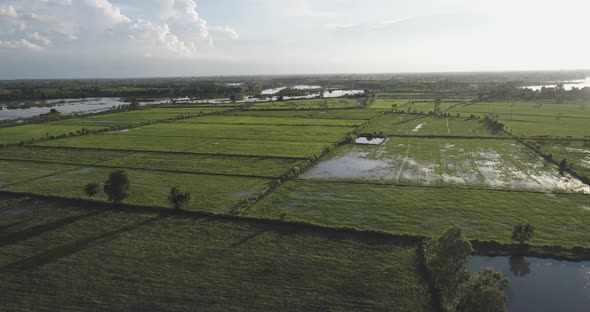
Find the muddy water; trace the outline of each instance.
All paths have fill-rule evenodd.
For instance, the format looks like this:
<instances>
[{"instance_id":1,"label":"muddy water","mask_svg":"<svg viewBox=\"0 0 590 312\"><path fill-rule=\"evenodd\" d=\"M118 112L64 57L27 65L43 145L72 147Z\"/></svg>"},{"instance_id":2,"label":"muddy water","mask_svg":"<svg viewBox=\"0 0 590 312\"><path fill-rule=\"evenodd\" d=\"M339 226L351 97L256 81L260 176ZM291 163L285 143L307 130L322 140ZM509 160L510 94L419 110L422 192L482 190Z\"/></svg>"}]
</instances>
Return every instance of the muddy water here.
<instances>
[{"instance_id":1,"label":"muddy water","mask_svg":"<svg viewBox=\"0 0 590 312\"><path fill-rule=\"evenodd\" d=\"M349 146L337 149L333 154L334 156L321 162L303 177L310 179L343 179L382 180L386 182L432 185L447 184L469 187L469 186L504 189L519 189L549 192L573 192L590 194L590 187L571 176L560 176L556 167L536 155L528 155L516 148L512 149L503 145L496 146L501 153L493 148L475 148L459 143L441 143L439 151L421 150L409 140L405 143L391 138L381 145ZM377 144L367 140L365 144Z\"/></svg>"},{"instance_id":2,"label":"muddy water","mask_svg":"<svg viewBox=\"0 0 590 312\"><path fill-rule=\"evenodd\" d=\"M366 137L359 137L355 139L355 144L372 145L378 145L383 143L384 141L385 143L385 138L374 138L370 139Z\"/></svg>"},{"instance_id":3,"label":"muddy water","mask_svg":"<svg viewBox=\"0 0 590 312\"><path fill-rule=\"evenodd\" d=\"M354 155L348 154L344 156L339 156L322 162L312 169L303 175L303 178L312 179L332 178L341 179L352 179L359 178L375 180L386 179L390 179L393 177L392 168L389 162L385 160L374 160L363 158L363 155L358 153Z\"/></svg>"},{"instance_id":4,"label":"muddy water","mask_svg":"<svg viewBox=\"0 0 590 312\"><path fill-rule=\"evenodd\" d=\"M509 278L511 287L507 292L507 302L508 310L512 312L526 312L530 311L541 312L557 311L580 312L590 311L590 261L580 262L573 262L527 257L488 257L476 256L471 259L469 267L470 272L476 272L486 267L491 267L502 273L504 277Z\"/></svg>"}]
</instances>

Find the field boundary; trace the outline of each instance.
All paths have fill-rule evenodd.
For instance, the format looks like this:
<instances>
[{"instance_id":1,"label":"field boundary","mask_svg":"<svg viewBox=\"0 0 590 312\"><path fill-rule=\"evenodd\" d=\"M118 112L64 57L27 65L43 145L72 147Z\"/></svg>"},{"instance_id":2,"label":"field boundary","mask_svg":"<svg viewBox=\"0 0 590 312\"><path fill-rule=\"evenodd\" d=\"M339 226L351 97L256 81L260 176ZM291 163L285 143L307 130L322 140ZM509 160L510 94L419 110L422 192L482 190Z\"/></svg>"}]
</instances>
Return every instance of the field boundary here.
<instances>
[{"instance_id":1,"label":"field boundary","mask_svg":"<svg viewBox=\"0 0 590 312\"><path fill-rule=\"evenodd\" d=\"M68 149L83 150L102 151L125 152L155 153L166 154L198 155L212 156L241 157L266 158L273 158L295 160L306 160L310 158L306 157L300 157L278 156L260 155L238 154L207 153L195 152L190 152L176 151L172 152L168 151L144 150L120 149L104 148L78 147L74 147L68 146L68 147L45 145L26 145L27 147L40 148Z\"/></svg>"},{"instance_id":2,"label":"field boundary","mask_svg":"<svg viewBox=\"0 0 590 312\"><path fill-rule=\"evenodd\" d=\"M441 189L476 191L498 192L507 193L517 193L540 194L572 195L586 196L590 196L590 194L569 192L554 192L540 191L521 189L504 189L482 188L451 186L415 184L402 184L365 181L351 181L343 180L321 179L311 179L297 178L293 180L309 182L329 183L344 184L384 186L398 187L403 188L418 188Z\"/></svg>"},{"instance_id":3,"label":"field boundary","mask_svg":"<svg viewBox=\"0 0 590 312\"><path fill-rule=\"evenodd\" d=\"M402 233L397 233L379 230L358 228L347 226L330 226L301 221L292 221L239 215L221 214L203 211L175 211L171 208L167 208L160 206L145 206L125 203L114 206L105 202L80 198L68 198L46 195L40 195L23 192L11 192L0 189L0 195L19 196L24 196L32 198L57 201L64 201L69 203L81 205L80 208L89 209L88 204L93 205L97 208L118 211L124 211L128 213L156 213L165 215L185 217L206 217L211 219L244 222L258 225L291 226L298 229L307 230L313 230L325 233L344 233L361 237L391 240L404 244L413 245L421 243L430 236ZM521 256L545 258L572 261L590 261L590 247L574 246L569 248L555 245L533 245L471 239L470 241L475 249L475 255L488 256L500 255L509 256Z\"/></svg>"},{"instance_id":4,"label":"field boundary","mask_svg":"<svg viewBox=\"0 0 590 312\"><path fill-rule=\"evenodd\" d=\"M169 169L151 169L136 167L119 166L109 165L104 165L100 164L101 162L91 164L75 163L71 163L48 161L40 160L18 159L11 159L0 156L0 160L7 161L19 162L40 163L67 165L89 167L121 169L144 171L164 172L171 173L181 173L186 174L207 175L217 176L240 177L246 177L266 179L276 179L281 176L261 176L240 174L218 173L207 172L199 171L189 171ZM118 158L127 157L129 155L125 155ZM103 162L105 162L107 162L114 159L110 159Z\"/></svg>"}]
</instances>

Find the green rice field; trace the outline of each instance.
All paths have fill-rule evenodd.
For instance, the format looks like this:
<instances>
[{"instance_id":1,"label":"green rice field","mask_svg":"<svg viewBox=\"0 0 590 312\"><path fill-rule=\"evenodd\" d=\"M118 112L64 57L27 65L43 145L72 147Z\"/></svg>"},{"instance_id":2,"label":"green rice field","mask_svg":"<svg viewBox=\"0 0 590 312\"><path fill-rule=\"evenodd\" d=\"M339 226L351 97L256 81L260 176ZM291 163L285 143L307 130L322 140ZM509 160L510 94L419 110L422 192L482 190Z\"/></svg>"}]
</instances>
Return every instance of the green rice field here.
<instances>
[{"instance_id":1,"label":"green rice field","mask_svg":"<svg viewBox=\"0 0 590 312\"><path fill-rule=\"evenodd\" d=\"M1 197L0 202L0 225L2 238L0 252L0 302L3 311L15 311L44 309L65 311L94 310L127 311L188 310L192 309L246 311L273 310L280 306L293 310L325 310L330 309L364 311L385 310L432 311L429 291L417 269L416 246L391 239L382 239L283 226L197 217L170 216L161 214L110 210L91 205L82 207L66 202L47 202L25 198Z\"/></svg>"}]
</instances>

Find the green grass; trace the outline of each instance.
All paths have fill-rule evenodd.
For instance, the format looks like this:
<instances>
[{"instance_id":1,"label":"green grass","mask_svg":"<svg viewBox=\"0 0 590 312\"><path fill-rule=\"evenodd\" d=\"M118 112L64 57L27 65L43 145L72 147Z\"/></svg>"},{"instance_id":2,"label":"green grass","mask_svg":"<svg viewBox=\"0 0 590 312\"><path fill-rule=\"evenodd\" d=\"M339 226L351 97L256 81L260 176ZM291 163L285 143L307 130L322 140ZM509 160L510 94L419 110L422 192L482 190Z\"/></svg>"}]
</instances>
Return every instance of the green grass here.
<instances>
[{"instance_id":1,"label":"green grass","mask_svg":"<svg viewBox=\"0 0 590 312\"><path fill-rule=\"evenodd\" d=\"M130 129L128 132L112 132L112 134L123 136L151 136L160 137L160 140L166 140L167 137L183 137L189 140L195 138L241 139L256 140L287 141L320 142L337 142L348 134L354 131L354 127L334 126L330 127L314 126L270 125L244 125L222 124L196 124L175 122L171 123L156 124L139 128Z\"/></svg>"},{"instance_id":2,"label":"green grass","mask_svg":"<svg viewBox=\"0 0 590 312\"><path fill-rule=\"evenodd\" d=\"M181 115L195 115L203 113L207 113L224 111L224 108L152 108L135 111L122 112L107 114L102 114L94 116L68 119L57 121L49 124L64 125L75 125L84 126L88 125L92 126L115 127L123 127L146 123L154 122L172 119Z\"/></svg>"},{"instance_id":3,"label":"green grass","mask_svg":"<svg viewBox=\"0 0 590 312\"><path fill-rule=\"evenodd\" d=\"M505 134L492 131L480 120L475 120L458 117L440 117L403 114L386 114L372 121L362 132L382 132L386 135L402 135L425 136L459 136L482 137L505 136Z\"/></svg>"},{"instance_id":4,"label":"green grass","mask_svg":"<svg viewBox=\"0 0 590 312\"><path fill-rule=\"evenodd\" d=\"M139 205L169 207L167 196L172 186L179 186L191 194L192 198L187 209L222 213L226 213L239 206L241 202L249 198L265 188L270 181L269 179L243 177L180 173L174 173L144 170L125 170L131 182L131 189L130 196L125 202ZM27 163L25 167L21 162L10 162L2 161L0 165L0 169L8 178L0 178L4 182L14 183L0 188L7 191L56 196L68 198L86 198L83 189L84 185L92 182L103 183L114 169L88 166L69 166L50 164L41 164ZM101 201L106 201L106 197L103 193L95 198Z\"/></svg>"},{"instance_id":5,"label":"green grass","mask_svg":"<svg viewBox=\"0 0 590 312\"><path fill-rule=\"evenodd\" d=\"M458 112L470 114L477 114L482 116L487 113L494 113L499 114L501 118L509 118L511 114L515 118L519 115L531 116L537 115L542 116L583 117L590 118L590 102L582 101L568 101L562 102L541 100L535 101L509 101L487 102L476 102L464 105L456 106L449 110L451 112Z\"/></svg>"},{"instance_id":6,"label":"green grass","mask_svg":"<svg viewBox=\"0 0 590 312\"><path fill-rule=\"evenodd\" d=\"M389 110L394 109L403 110L406 112L420 113L421 112L427 113L434 110L435 103L434 99L383 99L377 98L368 108L381 109L385 109ZM450 108L464 103L464 100L442 100L441 102L440 109L445 110Z\"/></svg>"},{"instance_id":7,"label":"green grass","mask_svg":"<svg viewBox=\"0 0 590 312\"><path fill-rule=\"evenodd\" d=\"M338 119L361 120L367 120L379 115L379 110L363 109L340 109L338 110L293 110L271 111L262 111L258 110L234 112L229 112L225 115L240 116L250 116L274 118L278 117L289 118L326 119Z\"/></svg>"},{"instance_id":8,"label":"green grass","mask_svg":"<svg viewBox=\"0 0 590 312\"><path fill-rule=\"evenodd\" d=\"M354 108L358 106L357 103L362 99L336 98L330 98L326 99L312 99L294 100L290 100L279 102L264 102L256 103L249 108L251 109L319 109L348 108Z\"/></svg>"},{"instance_id":9,"label":"green grass","mask_svg":"<svg viewBox=\"0 0 590 312\"><path fill-rule=\"evenodd\" d=\"M26 199L4 199L0 200L0 226L3 230L0 254L0 303L4 312L43 309L65 311L95 310L116 311L187 311L196 309L208 311L301 311L324 310L361 311L389 310L404 311L430 311L430 297L426 286L417 272L416 247L390 239L381 239L315 230L305 230L294 227L200 218L165 216L147 213L134 213L90 207L83 209L64 202L36 202Z\"/></svg>"},{"instance_id":10,"label":"green grass","mask_svg":"<svg viewBox=\"0 0 590 312\"><path fill-rule=\"evenodd\" d=\"M260 176L269 177L277 177L285 173L298 164L301 160L284 158L252 157L222 156L212 156L193 154L167 153L141 152L126 152L107 150L95 150L40 147L25 147L0 148L0 159L9 160L23 160L35 162L47 162L86 165L105 166L139 169L166 170L199 173ZM22 162L18 165L26 168L30 162Z\"/></svg>"},{"instance_id":11,"label":"green grass","mask_svg":"<svg viewBox=\"0 0 590 312\"><path fill-rule=\"evenodd\" d=\"M27 146L20 146L18 147L8 147L0 149L0 159L17 160L24 160L53 162L77 164L94 164L99 163L130 154L127 152L103 150L86 150L78 149L56 148L47 148Z\"/></svg>"},{"instance_id":12,"label":"green grass","mask_svg":"<svg viewBox=\"0 0 590 312\"><path fill-rule=\"evenodd\" d=\"M357 126L365 122L361 120L333 119L293 118L275 117L240 116L221 116L218 115L214 116L206 116L176 121L180 123L229 124L252 125L280 125L323 126Z\"/></svg>"},{"instance_id":13,"label":"green grass","mask_svg":"<svg viewBox=\"0 0 590 312\"><path fill-rule=\"evenodd\" d=\"M315 167L307 172L303 177L315 179L366 181L371 180L392 183L449 186L465 186L483 188L512 189L525 189L543 191L574 192L583 192L590 193L590 188L571 176L560 177L557 166L547 162L533 151L514 140L437 139L429 138L408 138L392 137L380 145L345 145L337 148L329 154Z\"/></svg>"},{"instance_id":14,"label":"green grass","mask_svg":"<svg viewBox=\"0 0 590 312\"><path fill-rule=\"evenodd\" d=\"M196 153L208 153L234 155L248 155L257 156L280 157L311 158L321 153L325 149L332 145L328 143L314 142L286 141L241 140L227 139L216 139L189 149L185 152Z\"/></svg>"},{"instance_id":15,"label":"green grass","mask_svg":"<svg viewBox=\"0 0 590 312\"><path fill-rule=\"evenodd\" d=\"M36 144L40 146L88 148L141 151L181 152L207 154L236 155L280 157L309 158L321 153L326 148L331 144L322 142L276 141L201 138L171 137L121 135L89 135L91 136L78 137L49 141Z\"/></svg>"},{"instance_id":16,"label":"green grass","mask_svg":"<svg viewBox=\"0 0 590 312\"><path fill-rule=\"evenodd\" d=\"M590 118L578 118L537 116L513 116L511 119L508 115L503 117L498 120L506 125L513 135L531 137L551 136L562 137L570 136L576 138L582 138L590 135Z\"/></svg>"},{"instance_id":17,"label":"green grass","mask_svg":"<svg viewBox=\"0 0 590 312\"><path fill-rule=\"evenodd\" d=\"M21 141L25 142L34 139L40 139L52 136L58 136L71 133L74 133L78 130L85 128L89 130L97 130L105 128L104 126L92 126L70 125L39 124L31 124L29 125L16 126L10 127L0 128L0 144L17 144Z\"/></svg>"},{"instance_id":18,"label":"green grass","mask_svg":"<svg viewBox=\"0 0 590 312\"><path fill-rule=\"evenodd\" d=\"M51 164L39 163L27 163L11 161L0 160L0 189L18 183L28 183L38 178L39 178L78 168L78 166L72 165Z\"/></svg>"},{"instance_id":19,"label":"green grass","mask_svg":"<svg viewBox=\"0 0 590 312\"><path fill-rule=\"evenodd\" d=\"M161 153L151 153L142 152L138 153L134 153L128 156L101 163L101 165L118 166L127 168L146 169L172 170L192 172L219 174L260 176L274 178L286 173L300 162L300 160L294 159L278 158L256 157L214 156Z\"/></svg>"},{"instance_id":20,"label":"green grass","mask_svg":"<svg viewBox=\"0 0 590 312\"><path fill-rule=\"evenodd\" d=\"M214 140L210 139L205 139L178 137L169 137L163 138L152 136L143 136L106 134L104 135L91 135L80 137L75 137L38 143L38 146L66 147L85 148L109 149L122 150L147 151L164 151L179 152L184 151L194 146L201 144L205 144Z\"/></svg>"},{"instance_id":21,"label":"green grass","mask_svg":"<svg viewBox=\"0 0 590 312\"><path fill-rule=\"evenodd\" d=\"M281 218L332 226L347 226L365 229L375 229L398 233L426 235L436 235L453 224L462 227L467 237L504 242L510 241L512 227L517 223L526 222L530 223L537 229L532 244L546 244L566 246L581 246L590 247L590 196L573 194L557 195L538 193L417 187L333 182L326 182L303 180L294 180L287 183L278 190L248 210L246 215L260 217Z\"/></svg>"}]
</instances>

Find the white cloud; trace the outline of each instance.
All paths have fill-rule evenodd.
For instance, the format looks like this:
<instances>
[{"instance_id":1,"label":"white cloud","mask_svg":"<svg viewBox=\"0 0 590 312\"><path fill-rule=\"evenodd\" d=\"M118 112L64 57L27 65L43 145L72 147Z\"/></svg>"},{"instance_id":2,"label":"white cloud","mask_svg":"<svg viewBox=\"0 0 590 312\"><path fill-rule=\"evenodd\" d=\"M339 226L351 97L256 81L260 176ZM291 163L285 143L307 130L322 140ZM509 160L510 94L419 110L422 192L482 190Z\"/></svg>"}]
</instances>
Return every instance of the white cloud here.
<instances>
[{"instance_id":1,"label":"white cloud","mask_svg":"<svg viewBox=\"0 0 590 312\"><path fill-rule=\"evenodd\" d=\"M104 16L115 24L122 23L129 23L131 22L130 18L122 14L120 9L107 0L85 0L85 3L89 6L94 8L98 10L104 14Z\"/></svg>"},{"instance_id":2,"label":"white cloud","mask_svg":"<svg viewBox=\"0 0 590 312\"><path fill-rule=\"evenodd\" d=\"M5 41L0 40L0 50L5 49L22 49L32 51L40 51L44 50L44 48L25 39L19 39L21 40Z\"/></svg>"},{"instance_id":3,"label":"white cloud","mask_svg":"<svg viewBox=\"0 0 590 312\"><path fill-rule=\"evenodd\" d=\"M5 18L11 18L15 19L18 18L18 15L14 6L10 5L6 6L0 6L0 18L4 19Z\"/></svg>"},{"instance_id":4,"label":"white cloud","mask_svg":"<svg viewBox=\"0 0 590 312\"><path fill-rule=\"evenodd\" d=\"M239 39L239 34L235 28L227 26L213 26L209 28L210 32L214 34L217 39L219 37L217 36L226 37L235 40Z\"/></svg>"},{"instance_id":5,"label":"white cloud","mask_svg":"<svg viewBox=\"0 0 590 312\"><path fill-rule=\"evenodd\" d=\"M142 47L147 47L150 52L150 57L162 47L166 50L162 52L169 52L181 56L190 56L196 54L196 46L191 43L186 43L180 40L176 35L171 32L170 28L167 24L153 23L149 21L139 20L132 24L130 28L131 34L129 35L131 39L137 42L143 43Z\"/></svg>"},{"instance_id":6,"label":"white cloud","mask_svg":"<svg viewBox=\"0 0 590 312\"><path fill-rule=\"evenodd\" d=\"M200 17L197 11L197 5L195 1L191 0L168 0L167 5L164 9L161 15L162 19L177 26L183 30L182 32L188 34L192 37L196 31L198 38L187 38L191 41L195 39L206 42L211 45L213 44L213 38L212 38L207 25L207 21Z\"/></svg>"},{"instance_id":7,"label":"white cloud","mask_svg":"<svg viewBox=\"0 0 590 312\"><path fill-rule=\"evenodd\" d=\"M52 44L51 40L47 37L37 32L33 32L28 35L29 38L31 39L39 42L45 46L49 46Z\"/></svg>"}]
</instances>

